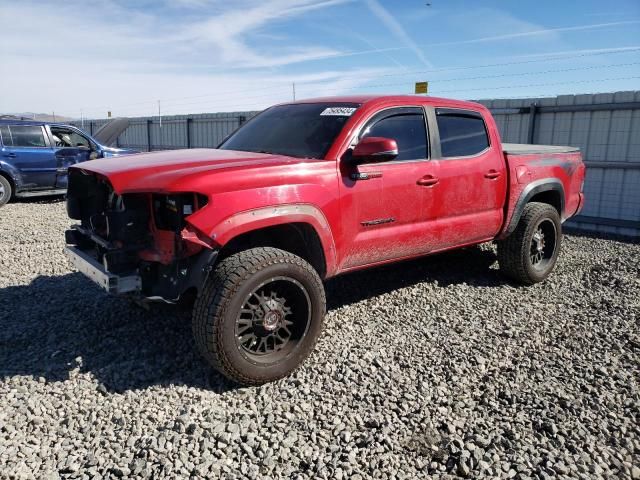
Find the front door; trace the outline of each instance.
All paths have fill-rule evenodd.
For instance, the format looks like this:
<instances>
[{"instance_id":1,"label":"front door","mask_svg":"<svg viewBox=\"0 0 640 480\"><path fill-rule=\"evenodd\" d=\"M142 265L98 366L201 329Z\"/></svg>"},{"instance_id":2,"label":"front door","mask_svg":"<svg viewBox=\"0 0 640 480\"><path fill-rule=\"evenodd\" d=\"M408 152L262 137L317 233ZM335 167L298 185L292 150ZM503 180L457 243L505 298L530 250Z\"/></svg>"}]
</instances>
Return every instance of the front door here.
<instances>
[{"instance_id":1,"label":"front door","mask_svg":"<svg viewBox=\"0 0 640 480\"><path fill-rule=\"evenodd\" d=\"M90 153L91 153L89 149L81 147L66 147L56 149L55 153L57 170L56 173L55 188L60 189L67 188L68 180L68 168L77 163L89 160Z\"/></svg>"},{"instance_id":2,"label":"front door","mask_svg":"<svg viewBox=\"0 0 640 480\"><path fill-rule=\"evenodd\" d=\"M80 162L89 160L93 151L95 151L95 147L89 139L76 130L69 127L51 126L50 129L51 137L55 145L56 169L56 175L55 188L67 188L68 179L67 175L68 167Z\"/></svg>"},{"instance_id":3,"label":"front door","mask_svg":"<svg viewBox=\"0 0 640 480\"><path fill-rule=\"evenodd\" d=\"M398 157L385 162L354 165L349 158L350 151L342 158L340 165L342 179L341 186L341 196L345 245L349 245L339 262L341 270L414 255L428 251L429 247L425 240L427 225L431 217L428 190L420 180L429 176L428 145L426 125L423 109L419 107L390 108L373 116L361 130L358 140L367 137L381 137L393 139L398 143Z\"/></svg>"}]
</instances>

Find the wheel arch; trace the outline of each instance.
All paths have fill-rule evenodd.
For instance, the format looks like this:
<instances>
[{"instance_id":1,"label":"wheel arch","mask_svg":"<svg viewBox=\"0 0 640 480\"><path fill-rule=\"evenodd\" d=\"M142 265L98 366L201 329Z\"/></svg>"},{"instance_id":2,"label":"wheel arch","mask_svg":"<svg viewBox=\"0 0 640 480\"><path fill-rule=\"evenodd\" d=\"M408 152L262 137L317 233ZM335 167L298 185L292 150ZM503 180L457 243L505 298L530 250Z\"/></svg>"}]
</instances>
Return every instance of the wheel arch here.
<instances>
[{"instance_id":1,"label":"wheel arch","mask_svg":"<svg viewBox=\"0 0 640 480\"><path fill-rule=\"evenodd\" d=\"M514 231L519 222L526 205L531 202L537 202L549 204L557 210L561 219L564 219L565 201L565 196L564 187L561 181L556 178L545 178L533 182L526 186L518 198L514 210L513 214L509 222L504 235L509 235Z\"/></svg>"},{"instance_id":2,"label":"wheel arch","mask_svg":"<svg viewBox=\"0 0 640 480\"><path fill-rule=\"evenodd\" d=\"M9 201L15 196L17 188L15 180L9 173L1 169L0 170L0 175L8 181L11 189L11 196L9 200Z\"/></svg>"},{"instance_id":3,"label":"wheel arch","mask_svg":"<svg viewBox=\"0 0 640 480\"><path fill-rule=\"evenodd\" d=\"M272 207L244 212L235 215L223 223L226 228L217 232L214 239L221 247L217 262L232 254L248 248L261 247L272 247L281 249L299 256L311 264L322 279L332 275L335 269L335 249L329 225L323 215L315 207L299 205Z\"/></svg>"},{"instance_id":4,"label":"wheel arch","mask_svg":"<svg viewBox=\"0 0 640 480\"><path fill-rule=\"evenodd\" d=\"M1 175L8 180L13 190L14 195L22 186L21 177L18 169L11 165L3 161L0 161L0 175Z\"/></svg>"}]
</instances>

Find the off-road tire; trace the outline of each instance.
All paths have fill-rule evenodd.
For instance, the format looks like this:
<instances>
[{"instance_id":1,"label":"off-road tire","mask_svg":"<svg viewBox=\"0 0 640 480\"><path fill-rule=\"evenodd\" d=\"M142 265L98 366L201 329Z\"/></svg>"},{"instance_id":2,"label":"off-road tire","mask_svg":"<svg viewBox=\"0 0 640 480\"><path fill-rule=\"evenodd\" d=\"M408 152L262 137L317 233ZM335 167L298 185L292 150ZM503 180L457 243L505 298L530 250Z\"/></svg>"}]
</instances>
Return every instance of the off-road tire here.
<instances>
[{"instance_id":1,"label":"off-road tire","mask_svg":"<svg viewBox=\"0 0 640 480\"><path fill-rule=\"evenodd\" d=\"M288 375L298 368L311 352L322 330L326 306L324 287L318 274L309 263L294 254L275 248L266 247L245 250L223 259L210 274L194 305L192 321L193 334L197 348L210 365L234 382L245 385L257 385L277 380ZM255 364L236 343L236 322L250 292L274 277L285 277L293 279L306 290L309 303L308 327L294 349L281 359L268 365Z\"/></svg>"},{"instance_id":2,"label":"off-road tire","mask_svg":"<svg viewBox=\"0 0 640 480\"><path fill-rule=\"evenodd\" d=\"M2 175L0 175L0 207L1 207L8 203L11 198L13 193L11 183Z\"/></svg>"},{"instance_id":3,"label":"off-road tire","mask_svg":"<svg viewBox=\"0 0 640 480\"><path fill-rule=\"evenodd\" d=\"M560 249L562 236L560 217L556 209L547 203L532 202L526 205L516 228L506 239L497 242L497 250L500 269L505 276L524 284L529 285L540 282L547 278L555 266ZM540 224L545 221L551 221L555 226L554 248L551 256L546 261L543 268L535 268L530 255L530 251L534 235Z\"/></svg>"}]
</instances>

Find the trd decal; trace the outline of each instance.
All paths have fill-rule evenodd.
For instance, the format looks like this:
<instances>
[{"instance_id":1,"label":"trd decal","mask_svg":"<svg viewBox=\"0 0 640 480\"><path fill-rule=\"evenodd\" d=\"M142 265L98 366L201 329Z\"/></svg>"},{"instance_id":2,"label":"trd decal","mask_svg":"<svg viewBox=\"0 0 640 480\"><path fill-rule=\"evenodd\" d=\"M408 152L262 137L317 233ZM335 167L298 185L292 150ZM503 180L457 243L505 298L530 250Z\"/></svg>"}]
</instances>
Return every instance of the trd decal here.
<instances>
[{"instance_id":1,"label":"trd decal","mask_svg":"<svg viewBox=\"0 0 640 480\"><path fill-rule=\"evenodd\" d=\"M367 221L360 222L362 226L373 226L382 224L391 223L395 222L395 218L391 217L388 218L378 219Z\"/></svg>"}]
</instances>

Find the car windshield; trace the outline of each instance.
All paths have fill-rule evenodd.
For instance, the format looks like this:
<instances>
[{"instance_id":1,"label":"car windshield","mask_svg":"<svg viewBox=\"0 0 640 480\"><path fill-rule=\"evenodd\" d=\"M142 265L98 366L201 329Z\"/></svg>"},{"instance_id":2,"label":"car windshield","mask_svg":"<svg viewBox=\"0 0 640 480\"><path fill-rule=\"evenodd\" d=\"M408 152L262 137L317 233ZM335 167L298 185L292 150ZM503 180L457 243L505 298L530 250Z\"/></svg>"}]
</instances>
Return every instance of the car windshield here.
<instances>
[{"instance_id":1,"label":"car windshield","mask_svg":"<svg viewBox=\"0 0 640 480\"><path fill-rule=\"evenodd\" d=\"M234 133L219 146L219 149L278 154L303 158L323 158L349 118L359 108L359 104L313 103L307 104L293 104L271 107L258 115Z\"/></svg>"}]
</instances>

